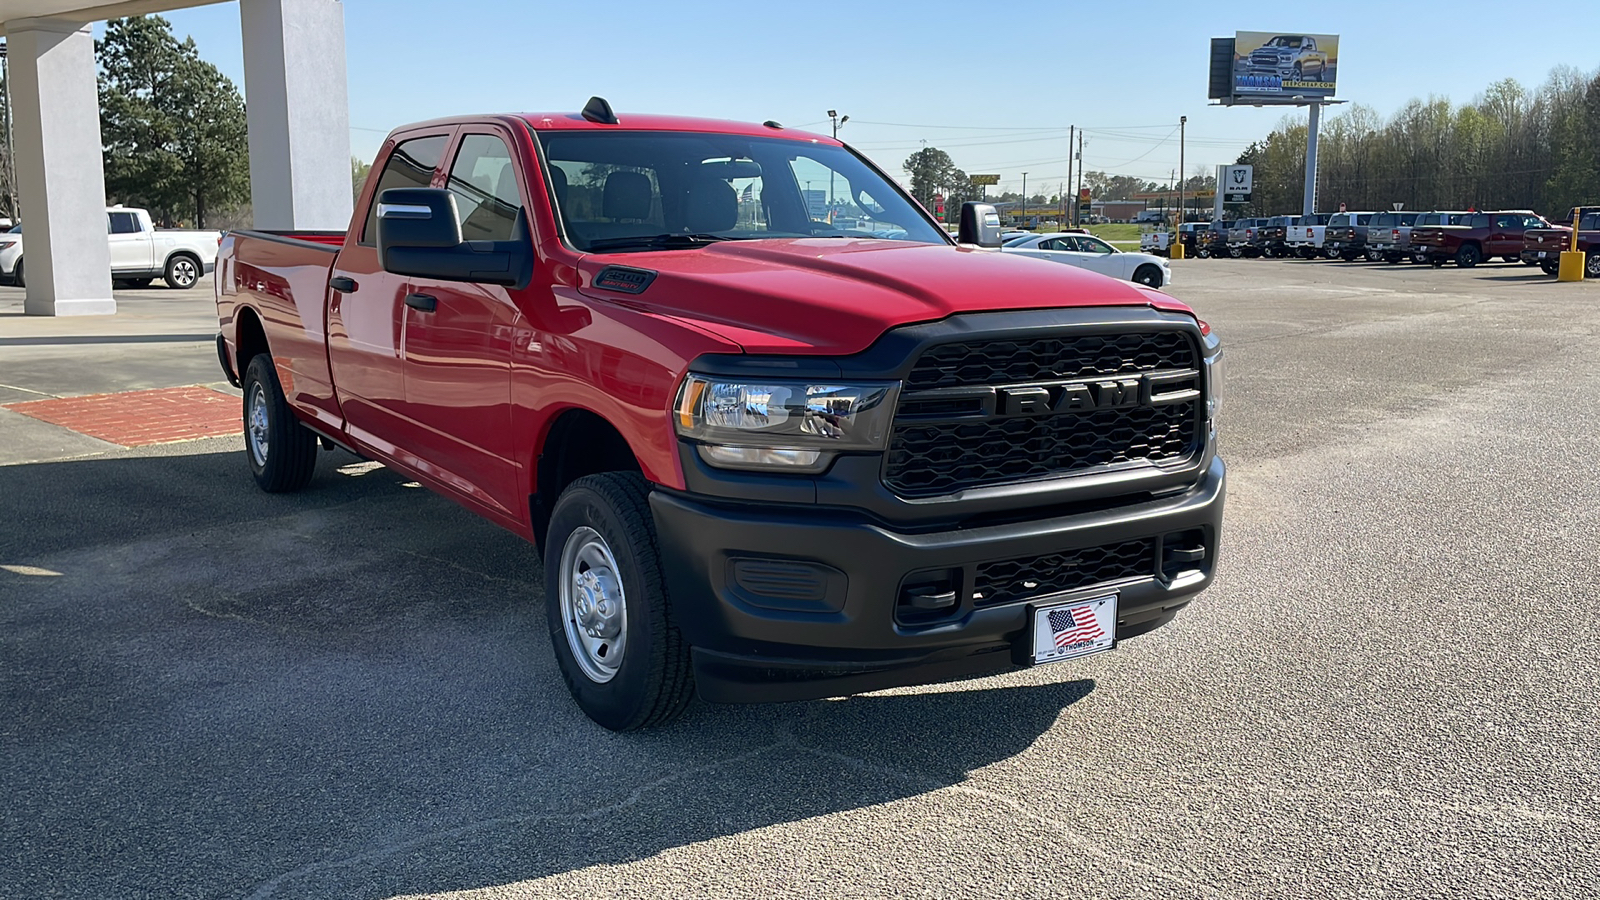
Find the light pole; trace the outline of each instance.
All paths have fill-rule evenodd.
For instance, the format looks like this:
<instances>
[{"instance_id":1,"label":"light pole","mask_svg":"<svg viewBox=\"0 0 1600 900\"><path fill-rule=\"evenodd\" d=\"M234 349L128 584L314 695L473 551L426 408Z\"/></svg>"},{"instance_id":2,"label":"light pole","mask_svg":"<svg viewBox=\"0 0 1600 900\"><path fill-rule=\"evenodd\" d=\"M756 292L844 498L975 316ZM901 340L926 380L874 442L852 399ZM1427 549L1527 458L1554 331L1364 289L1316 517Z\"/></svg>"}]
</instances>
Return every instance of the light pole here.
<instances>
[{"instance_id":1,"label":"light pole","mask_svg":"<svg viewBox=\"0 0 1600 900\"><path fill-rule=\"evenodd\" d=\"M1022 213L1019 219L1019 225L1026 228L1027 199L1026 184L1026 177L1028 173L1025 170L1022 174Z\"/></svg>"},{"instance_id":2,"label":"light pole","mask_svg":"<svg viewBox=\"0 0 1600 900\"><path fill-rule=\"evenodd\" d=\"M827 114L832 122L832 136L837 141L838 131L839 127L848 122L849 116L847 115L840 117L837 111L830 109ZM834 173L830 166L829 206L831 215L834 200Z\"/></svg>"}]
</instances>

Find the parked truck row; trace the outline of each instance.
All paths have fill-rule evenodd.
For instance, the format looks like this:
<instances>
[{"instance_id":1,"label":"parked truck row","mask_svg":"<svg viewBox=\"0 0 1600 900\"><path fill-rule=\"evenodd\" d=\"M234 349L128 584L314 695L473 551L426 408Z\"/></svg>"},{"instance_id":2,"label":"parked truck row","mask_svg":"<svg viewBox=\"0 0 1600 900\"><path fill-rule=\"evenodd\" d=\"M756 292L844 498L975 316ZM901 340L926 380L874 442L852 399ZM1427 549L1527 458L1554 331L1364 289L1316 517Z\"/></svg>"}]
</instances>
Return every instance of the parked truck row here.
<instances>
[{"instance_id":1,"label":"parked truck row","mask_svg":"<svg viewBox=\"0 0 1600 900\"><path fill-rule=\"evenodd\" d=\"M1578 207L1553 224L1531 210L1470 211L1446 210L1419 212L1395 211L1351 211L1310 216L1283 216L1183 224L1176 233L1190 255L1200 257L1329 259L1443 266L1450 263L1465 269L1495 260L1541 267L1547 274L1556 275L1560 251L1570 249L1573 217L1581 218L1577 248L1585 254L1586 277L1600 278L1600 249L1594 245L1595 218L1600 207Z\"/></svg>"}]
</instances>

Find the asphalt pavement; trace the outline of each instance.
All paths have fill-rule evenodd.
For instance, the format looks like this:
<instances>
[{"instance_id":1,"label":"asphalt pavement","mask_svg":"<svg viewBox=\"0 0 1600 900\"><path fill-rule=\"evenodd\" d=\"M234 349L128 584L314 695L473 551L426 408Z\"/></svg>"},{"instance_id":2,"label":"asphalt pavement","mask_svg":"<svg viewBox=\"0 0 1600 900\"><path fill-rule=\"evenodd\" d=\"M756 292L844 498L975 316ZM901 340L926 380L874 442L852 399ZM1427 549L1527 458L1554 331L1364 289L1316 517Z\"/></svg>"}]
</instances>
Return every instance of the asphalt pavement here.
<instances>
[{"instance_id":1,"label":"asphalt pavement","mask_svg":"<svg viewBox=\"0 0 1600 900\"><path fill-rule=\"evenodd\" d=\"M572 897L1581 898L1600 894L1600 479L1600 284L1563 285L1519 265L1462 270L1329 261L1191 260L1177 263L1174 292L1221 331L1229 364L1223 446L1232 474L1218 583L1170 625L1094 658L992 678L829 701L758 707L695 706L665 731L617 736L588 723L564 692L545 636L540 566L531 547L388 470L328 452L307 492L271 497L254 489L237 437L128 450L0 416L0 897ZM201 339L121 340L130 336L204 336L215 327L204 292L134 292L116 320L25 320L0 302L1 400L218 381L213 347Z\"/></svg>"}]
</instances>

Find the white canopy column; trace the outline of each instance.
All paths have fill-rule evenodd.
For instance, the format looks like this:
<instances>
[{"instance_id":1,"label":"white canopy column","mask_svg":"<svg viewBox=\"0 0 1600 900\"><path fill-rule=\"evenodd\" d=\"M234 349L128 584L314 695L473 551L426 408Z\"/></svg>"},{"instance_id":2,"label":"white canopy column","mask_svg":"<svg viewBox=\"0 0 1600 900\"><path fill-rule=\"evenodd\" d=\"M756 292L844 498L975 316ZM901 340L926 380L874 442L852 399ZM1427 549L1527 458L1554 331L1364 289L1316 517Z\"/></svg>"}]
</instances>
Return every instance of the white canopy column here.
<instances>
[{"instance_id":1,"label":"white canopy column","mask_svg":"<svg viewBox=\"0 0 1600 900\"><path fill-rule=\"evenodd\" d=\"M44 19L19 19L6 22L13 115L13 140L20 206L25 226L24 248L25 312L30 315L81 315L114 314L105 204L105 189L94 49L89 27L79 22Z\"/></svg>"},{"instance_id":2,"label":"white canopy column","mask_svg":"<svg viewBox=\"0 0 1600 900\"><path fill-rule=\"evenodd\" d=\"M343 7L339 0L240 0L244 55L253 208L256 228L268 229L345 230L353 209L346 56Z\"/></svg>"}]
</instances>

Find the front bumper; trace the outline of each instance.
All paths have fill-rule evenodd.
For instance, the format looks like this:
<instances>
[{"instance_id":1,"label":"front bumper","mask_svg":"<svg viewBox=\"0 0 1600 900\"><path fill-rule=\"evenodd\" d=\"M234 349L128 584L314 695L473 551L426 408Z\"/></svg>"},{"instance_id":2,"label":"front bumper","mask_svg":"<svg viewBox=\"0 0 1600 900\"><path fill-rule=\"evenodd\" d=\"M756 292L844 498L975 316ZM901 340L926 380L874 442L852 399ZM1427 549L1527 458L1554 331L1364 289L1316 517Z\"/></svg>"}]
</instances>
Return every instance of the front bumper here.
<instances>
[{"instance_id":1,"label":"front bumper","mask_svg":"<svg viewBox=\"0 0 1600 900\"><path fill-rule=\"evenodd\" d=\"M1083 559L1101 548L1149 540L1152 555L1147 571L1096 584L1076 584L1056 597L1114 590L1119 593L1118 639L1136 636L1167 622L1213 580L1226 480L1224 464L1214 457L1194 485L1177 493L1052 515L929 532L901 532L859 511L794 504L742 504L659 490L650 497L675 618L693 651L699 694L713 702L761 702L808 699L944 680L1017 667L1015 648L1027 638L1028 606L1049 597L1053 584L1041 584L1026 598L985 607L974 591L984 564L1024 564L1043 558ZM950 586L953 606L931 615L911 600L928 585ZM1070 561L1061 577L1074 578Z\"/></svg>"}]
</instances>

